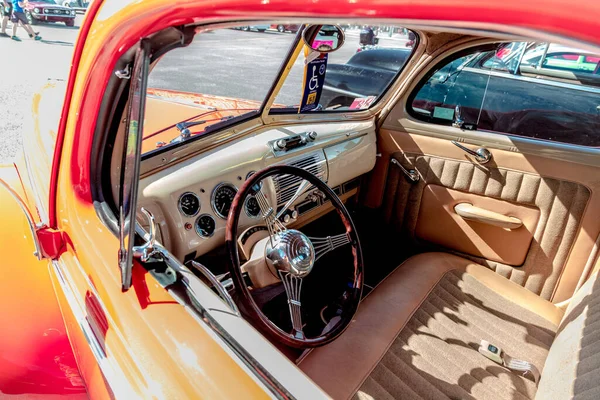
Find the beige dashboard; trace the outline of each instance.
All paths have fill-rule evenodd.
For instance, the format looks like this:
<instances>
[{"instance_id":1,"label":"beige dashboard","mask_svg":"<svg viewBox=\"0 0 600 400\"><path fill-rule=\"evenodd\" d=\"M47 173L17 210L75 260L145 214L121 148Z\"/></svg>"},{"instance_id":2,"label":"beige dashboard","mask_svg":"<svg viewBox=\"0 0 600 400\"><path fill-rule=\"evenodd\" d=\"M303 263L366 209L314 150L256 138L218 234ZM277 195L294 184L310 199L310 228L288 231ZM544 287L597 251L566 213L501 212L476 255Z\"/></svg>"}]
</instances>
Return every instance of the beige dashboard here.
<instances>
[{"instance_id":1,"label":"beige dashboard","mask_svg":"<svg viewBox=\"0 0 600 400\"><path fill-rule=\"evenodd\" d=\"M271 165L280 164L294 165L309 170L328 183L330 187L343 191L347 183L374 168L376 157L376 141L375 128L372 121L290 126L284 128L266 129L169 167L153 175L143 178L140 183L138 205L149 210L154 214L159 226L159 241L181 260L202 255L224 244L228 201L250 174ZM263 190L271 203L280 206L289 200L294 191L292 178L271 181ZM263 224L261 219L254 207L246 202L239 224L239 233L249 227ZM278 148L277 144L280 139L307 138L310 131L312 137L304 144L289 150ZM296 211L295 215L303 212L302 204L306 204L311 195L310 190L295 201L291 211Z\"/></svg>"}]
</instances>

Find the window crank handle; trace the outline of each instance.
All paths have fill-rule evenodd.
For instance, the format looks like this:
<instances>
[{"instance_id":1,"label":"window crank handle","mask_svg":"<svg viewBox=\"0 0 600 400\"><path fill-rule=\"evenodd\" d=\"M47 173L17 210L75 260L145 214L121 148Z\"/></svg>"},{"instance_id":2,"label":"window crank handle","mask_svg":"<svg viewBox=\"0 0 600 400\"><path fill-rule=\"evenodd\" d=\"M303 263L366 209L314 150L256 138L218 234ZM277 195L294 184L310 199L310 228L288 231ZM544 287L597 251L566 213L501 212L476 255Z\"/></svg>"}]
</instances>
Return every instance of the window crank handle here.
<instances>
[{"instance_id":1,"label":"window crank handle","mask_svg":"<svg viewBox=\"0 0 600 400\"><path fill-rule=\"evenodd\" d=\"M492 159L492 155L490 151L483 147L481 147L474 151L468 148L453 140L451 143L455 145L468 154L475 158L476 161L481 164L484 164L488 162Z\"/></svg>"}]
</instances>

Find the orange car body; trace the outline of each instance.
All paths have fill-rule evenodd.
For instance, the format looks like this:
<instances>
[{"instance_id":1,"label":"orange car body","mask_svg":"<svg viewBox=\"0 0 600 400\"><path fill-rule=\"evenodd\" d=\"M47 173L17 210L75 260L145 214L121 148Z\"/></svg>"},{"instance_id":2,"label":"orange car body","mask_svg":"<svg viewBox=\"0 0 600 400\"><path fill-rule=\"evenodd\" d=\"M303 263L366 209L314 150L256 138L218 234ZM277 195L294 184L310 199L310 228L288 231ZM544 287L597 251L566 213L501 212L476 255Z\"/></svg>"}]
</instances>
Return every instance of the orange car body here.
<instances>
[{"instance_id":1,"label":"orange car body","mask_svg":"<svg viewBox=\"0 0 600 400\"><path fill-rule=\"evenodd\" d=\"M474 26L517 25L525 31L534 30L600 44L597 17L600 13L600 2L581 2L577 5L556 0L532 1L507 0L490 2L463 0L405 0L365 2L334 0L325 2L240 0L203 1L197 0L165 1L95 0L88 10L75 50L69 79L63 91L50 85L34 101L34 125L24 133L25 150L12 165L0 167L0 205L0 250L3 255L0 276L0 313L3 328L0 343L0 393L40 395L65 394L96 398L259 398L270 396L217 342L211 334L142 268L133 268L133 289L122 293L117 262L118 240L100 221L91 199L90 149L93 143L96 119L106 84L118 58L142 37L169 26L198 22L211 23L260 19L333 17L447 21ZM165 112L147 122L146 134L151 134L193 114L178 106L176 117ZM171 128L147 140L146 149L155 148L156 142L172 140L175 133ZM30 208L36 226L31 229L25 214L14 199L15 194ZM163 92L162 96L186 96L193 101L206 102L208 98ZM165 103L157 99L149 101L148 106L164 110ZM41 246L39 257L34 256L35 238ZM252 106L242 102L233 108Z\"/></svg>"}]
</instances>

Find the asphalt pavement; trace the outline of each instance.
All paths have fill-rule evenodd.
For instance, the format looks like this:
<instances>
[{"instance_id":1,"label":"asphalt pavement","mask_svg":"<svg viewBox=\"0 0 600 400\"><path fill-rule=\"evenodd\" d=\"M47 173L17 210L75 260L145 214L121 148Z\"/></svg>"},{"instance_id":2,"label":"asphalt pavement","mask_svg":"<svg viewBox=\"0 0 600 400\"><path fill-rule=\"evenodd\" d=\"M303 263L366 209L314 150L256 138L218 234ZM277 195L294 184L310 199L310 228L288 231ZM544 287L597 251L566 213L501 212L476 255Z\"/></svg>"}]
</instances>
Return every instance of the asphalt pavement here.
<instances>
[{"instance_id":1,"label":"asphalt pavement","mask_svg":"<svg viewBox=\"0 0 600 400\"><path fill-rule=\"evenodd\" d=\"M34 25L34 30L39 31L43 41L37 42L29 38L24 29L19 28L17 34L23 42L17 42L5 37L0 37L0 163L10 162L22 145L22 131L24 127L24 121L32 118L31 108L33 96L48 80L53 79L65 80L68 76L69 68L75 43L83 16L76 16L76 27L67 27L62 23ZM6 33L12 33L12 26L10 22Z\"/></svg>"},{"instance_id":2,"label":"asphalt pavement","mask_svg":"<svg viewBox=\"0 0 600 400\"><path fill-rule=\"evenodd\" d=\"M165 55L150 74L149 86L154 87L224 96L257 100L263 100L277 74L295 35L291 33L280 33L275 31L259 32L224 29L198 35L188 48L175 50ZM0 73L2 77L0 83L0 163L10 162L22 145L21 134L27 120L32 120L31 105L34 94L49 80L67 80L74 46L83 17L78 14L75 27L70 28L61 23L35 25L34 29L40 32L43 40L36 42L29 38L22 28L17 31L23 42L0 37ZM304 59L301 55L296 62L276 102L287 105L298 104L300 95ZM358 31L348 31L345 46L329 55L329 63L344 63L355 54L358 47ZM403 47L406 41L405 37L389 37L384 34L380 36L380 47Z\"/></svg>"}]
</instances>

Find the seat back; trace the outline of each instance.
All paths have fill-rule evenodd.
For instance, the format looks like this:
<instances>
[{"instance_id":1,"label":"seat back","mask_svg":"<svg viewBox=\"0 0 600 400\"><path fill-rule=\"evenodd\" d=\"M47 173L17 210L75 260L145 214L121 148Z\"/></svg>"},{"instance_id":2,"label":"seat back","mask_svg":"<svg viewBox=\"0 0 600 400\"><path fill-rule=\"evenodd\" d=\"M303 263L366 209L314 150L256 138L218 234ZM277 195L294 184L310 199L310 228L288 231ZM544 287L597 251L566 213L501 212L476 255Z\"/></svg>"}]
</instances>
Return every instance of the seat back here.
<instances>
[{"instance_id":1,"label":"seat back","mask_svg":"<svg viewBox=\"0 0 600 400\"><path fill-rule=\"evenodd\" d=\"M562 320L553 343L550 349L542 374L542 378L535 399L600 399L600 280L596 272L574 296Z\"/></svg>"}]
</instances>

